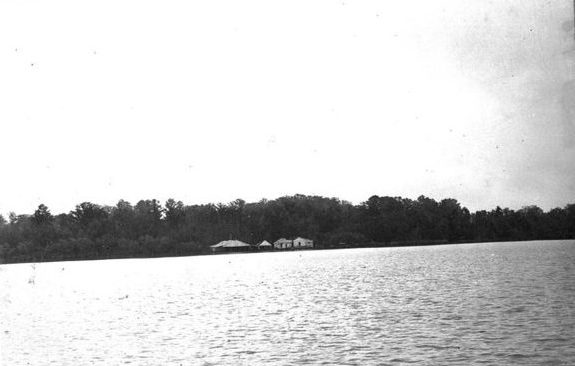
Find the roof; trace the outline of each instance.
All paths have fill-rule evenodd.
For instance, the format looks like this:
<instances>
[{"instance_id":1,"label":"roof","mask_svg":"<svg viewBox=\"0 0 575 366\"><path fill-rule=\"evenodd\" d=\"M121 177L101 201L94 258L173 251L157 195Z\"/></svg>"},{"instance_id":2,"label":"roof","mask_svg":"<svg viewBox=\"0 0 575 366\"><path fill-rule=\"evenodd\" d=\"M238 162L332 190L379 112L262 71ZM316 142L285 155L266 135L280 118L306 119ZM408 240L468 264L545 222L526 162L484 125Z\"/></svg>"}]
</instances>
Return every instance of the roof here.
<instances>
[{"instance_id":1,"label":"roof","mask_svg":"<svg viewBox=\"0 0 575 366\"><path fill-rule=\"evenodd\" d=\"M265 240L263 241L259 244L257 245L260 246L272 246L272 244Z\"/></svg>"},{"instance_id":2,"label":"roof","mask_svg":"<svg viewBox=\"0 0 575 366\"><path fill-rule=\"evenodd\" d=\"M277 240L276 239L275 243L282 242L290 242L292 241L285 238L281 238Z\"/></svg>"},{"instance_id":3,"label":"roof","mask_svg":"<svg viewBox=\"0 0 575 366\"><path fill-rule=\"evenodd\" d=\"M221 241L220 243L210 246L212 248L224 247L228 248L233 247L248 247L251 245L250 244L237 240L228 240L224 241Z\"/></svg>"},{"instance_id":4,"label":"roof","mask_svg":"<svg viewBox=\"0 0 575 366\"><path fill-rule=\"evenodd\" d=\"M294 238L294 242L296 240L300 240L311 241L313 240L305 238L299 237L295 239Z\"/></svg>"}]
</instances>

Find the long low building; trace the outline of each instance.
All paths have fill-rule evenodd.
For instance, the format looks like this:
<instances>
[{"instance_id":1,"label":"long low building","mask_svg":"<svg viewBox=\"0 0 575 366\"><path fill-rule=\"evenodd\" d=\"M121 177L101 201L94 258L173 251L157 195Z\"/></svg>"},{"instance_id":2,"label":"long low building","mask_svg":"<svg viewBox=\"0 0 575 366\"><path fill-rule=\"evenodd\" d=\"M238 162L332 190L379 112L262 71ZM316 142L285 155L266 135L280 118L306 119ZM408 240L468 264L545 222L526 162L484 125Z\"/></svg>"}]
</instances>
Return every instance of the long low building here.
<instances>
[{"instance_id":1,"label":"long low building","mask_svg":"<svg viewBox=\"0 0 575 366\"><path fill-rule=\"evenodd\" d=\"M217 244L210 246L212 252L245 252L250 251L251 245L247 243L237 240L225 240Z\"/></svg>"}]
</instances>

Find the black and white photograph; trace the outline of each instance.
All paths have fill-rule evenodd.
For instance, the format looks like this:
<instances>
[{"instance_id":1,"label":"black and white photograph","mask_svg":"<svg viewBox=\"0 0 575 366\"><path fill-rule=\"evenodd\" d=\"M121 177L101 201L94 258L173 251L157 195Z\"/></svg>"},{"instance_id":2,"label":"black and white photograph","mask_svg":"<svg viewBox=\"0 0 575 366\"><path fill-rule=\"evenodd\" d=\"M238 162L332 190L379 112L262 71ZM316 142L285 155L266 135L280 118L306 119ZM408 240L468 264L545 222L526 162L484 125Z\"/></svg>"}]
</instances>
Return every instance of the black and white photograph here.
<instances>
[{"instance_id":1,"label":"black and white photograph","mask_svg":"<svg viewBox=\"0 0 575 366\"><path fill-rule=\"evenodd\" d=\"M484 365L575 365L575 0L538 1L498 0L375 1L371 0L185 0L0 0L0 366L113 366Z\"/></svg>"}]
</instances>

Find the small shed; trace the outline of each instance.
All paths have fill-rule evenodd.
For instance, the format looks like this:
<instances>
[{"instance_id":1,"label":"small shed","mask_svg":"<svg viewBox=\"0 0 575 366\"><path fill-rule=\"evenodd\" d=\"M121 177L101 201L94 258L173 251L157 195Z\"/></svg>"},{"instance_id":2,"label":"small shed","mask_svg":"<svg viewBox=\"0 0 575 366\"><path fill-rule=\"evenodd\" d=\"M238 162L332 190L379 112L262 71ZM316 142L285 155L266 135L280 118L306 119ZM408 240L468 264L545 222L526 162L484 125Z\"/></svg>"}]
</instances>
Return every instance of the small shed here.
<instances>
[{"instance_id":1,"label":"small shed","mask_svg":"<svg viewBox=\"0 0 575 366\"><path fill-rule=\"evenodd\" d=\"M226 240L211 246L210 247L213 253L221 252L246 252L251 249L251 245L247 243L237 240Z\"/></svg>"},{"instance_id":2,"label":"small shed","mask_svg":"<svg viewBox=\"0 0 575 366\"><path fill-rule=\"evenodd\" d=\"M265 240L264 240L257 246L259 250L272 250L273 247L272 244Z\"/></svg>"}]
</instances>

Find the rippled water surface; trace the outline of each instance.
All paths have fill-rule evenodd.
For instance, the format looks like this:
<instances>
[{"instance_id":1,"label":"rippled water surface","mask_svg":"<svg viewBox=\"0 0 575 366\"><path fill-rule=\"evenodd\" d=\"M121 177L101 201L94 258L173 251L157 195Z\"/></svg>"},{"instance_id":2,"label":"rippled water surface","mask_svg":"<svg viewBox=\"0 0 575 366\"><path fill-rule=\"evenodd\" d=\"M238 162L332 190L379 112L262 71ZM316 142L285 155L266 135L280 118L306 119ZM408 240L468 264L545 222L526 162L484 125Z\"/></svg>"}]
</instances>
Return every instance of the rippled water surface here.
<instances>
[{"instance_id":1,"label":"rippled water surface","mask_svg":"<svg viewBox=\"0 0 575 366\"><path fill-rule=\"evenodd\" d=\"M419 247L243 254L173 258L0 265L0 365L258 365L319 365L470 364L575 365L575 241L502 243Z\"/></svg>"}]
</instances>

